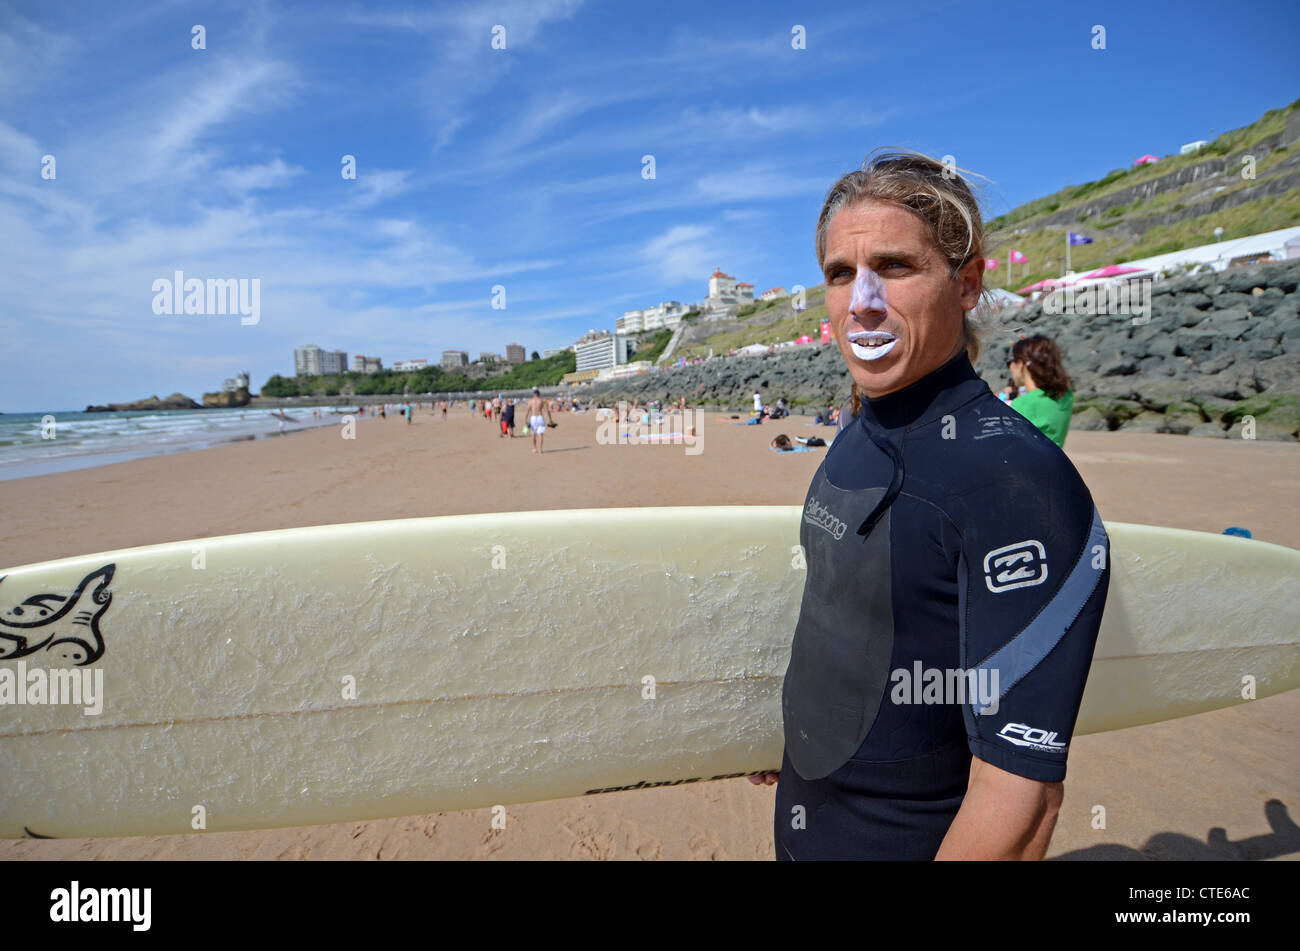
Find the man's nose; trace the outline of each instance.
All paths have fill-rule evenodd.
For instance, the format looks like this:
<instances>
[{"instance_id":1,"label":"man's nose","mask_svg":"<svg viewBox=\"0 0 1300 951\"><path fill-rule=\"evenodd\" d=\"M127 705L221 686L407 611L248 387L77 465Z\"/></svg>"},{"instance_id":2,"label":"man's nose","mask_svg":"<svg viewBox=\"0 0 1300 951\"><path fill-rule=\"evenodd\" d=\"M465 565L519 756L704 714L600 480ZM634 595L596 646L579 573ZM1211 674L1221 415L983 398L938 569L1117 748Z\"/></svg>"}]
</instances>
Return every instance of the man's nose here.
<instances>
[{"instance_id":1,"label":"man's nose","mask_svg":"<svg viewBox=\"0 0 1300 951\"><path fill-rule=\"evenodd\" d=\"M864 267L859 269L853 287L849 309L852 316L861 318L874 314L883 314L887 309L886 292L882 281L871 269Z\"/></svg>"}]
</instances>

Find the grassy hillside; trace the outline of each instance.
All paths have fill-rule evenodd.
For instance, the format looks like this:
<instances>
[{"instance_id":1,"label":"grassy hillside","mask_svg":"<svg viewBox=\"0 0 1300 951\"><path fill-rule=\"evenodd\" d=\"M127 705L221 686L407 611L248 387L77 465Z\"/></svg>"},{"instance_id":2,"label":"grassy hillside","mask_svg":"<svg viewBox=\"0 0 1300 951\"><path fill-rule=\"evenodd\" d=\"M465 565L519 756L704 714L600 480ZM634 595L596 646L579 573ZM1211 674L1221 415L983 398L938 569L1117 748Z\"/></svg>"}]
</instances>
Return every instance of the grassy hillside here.
<instances>
[{"instance_id":1,"label":"grassy hillside","mask_svg":"<svg viewBox=\"0 0 1300 951\"><path fill-rule=\"evenodd\" d=\"M987 222L988 256L999 258L1004 265L988 277L995 286L1007 287L1006 257L1012 246L1028 255L1029 263L1015 266L1012 290L1063 272L1066 232L1070 230L1092 237L1095 243L1071 249L1071 268L1080 271L1127 259L1140 258L1214 242L1216 226L1225 229L1220 241L1300 224L1300 188L1197 215L1196 206L1210 198L1228 198L1249 192L1270 179L1283 163L1295 164L1295 149L1254 147L1283 131L1288 117L1300 107L1299 99L1283 109L1271 110L1251 125L1224 133L1194 154L1165 156L1156 164L1116 169L1096 181L1070 186L1027 203ZM1210 160L1251 153L1255 160L1255 179L1243 179L1236 164L1223 173L1161 192L1147 199L1137 199L1089 214L1089 210L1125 189L1160 179ZM1139 222L1164 212L1181 216L1181 221L1143 228Z\"/></svg>"},{"instance_id":2,"label":"grassy hillside","mask_svg":"<svg viewBox=\"0 0 1300 951\"><path fill-rule=\"evenodd\" d=\"M1267 183L1289 161L1285 174L1294 174L1296 154L1300 147L1249 150L1283 131L1289 116L1300 108L1300 99L1288 106L1267 112L1253 124L1224 133L1194 154L1166 156L1154 165L1115 169L1095 181L1065 187L1052 194L1031 201L986 222L987 256L1001 259L1001 267L986 274L986 285L1014 290L1047 277L1059 277L1064 267L1066 233L1071 230L1092 238L1094 243L1071 248L1071 269L1080 272L1110 264L1215 242L1214 228L1224 228L1220 241L1300 224L1300 187L1198 215L1197 205L1209 199L1232 198ZM775 321L762 320L774 306L790 310L788 300L744 306L739 313L740 325L679 347L676 353L692 357L726 353L751 344L790 341L805 333L817 339L821 320L826 317L823 285L809 290L809 309L797 315L790 313ZM1234 164L1229 171L1161 192L1148 199L1136 199L1095 211L1111 197L1135 185L1145 184L1211 160L1244 153L1255 155L1255 179L1245 181ZM1006 260L1013 246L1029 258L1009 275ZM1179 218L1169 223L1144 226L1142 222L1162 213Z\"/></svg>"}]
</instances>

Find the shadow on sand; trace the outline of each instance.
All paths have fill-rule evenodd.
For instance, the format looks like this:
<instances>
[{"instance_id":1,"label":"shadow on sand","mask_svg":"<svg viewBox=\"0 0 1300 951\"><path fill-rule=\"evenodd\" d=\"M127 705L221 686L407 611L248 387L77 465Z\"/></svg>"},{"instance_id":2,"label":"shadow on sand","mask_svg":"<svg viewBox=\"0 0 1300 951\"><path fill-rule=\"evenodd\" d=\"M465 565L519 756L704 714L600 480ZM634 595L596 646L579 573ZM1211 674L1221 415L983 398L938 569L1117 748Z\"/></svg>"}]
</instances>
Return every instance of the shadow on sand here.
<instances>
[{"instance_id":1,"label":"shadow on sand","mask_svg":"<svg viewBox=\"0 0 1300 951\"><path fill-rule=\"evenodd\" d=\"M1300 828L1292 820L1285 804L1275 798L1264 803L1264 813L1273 832L1230 842L1223 827L1210 828L1204 843L1181 833L1164 832L1152 835L1141 849L1115 844L1107 844L1076 850L1055 856L1050 860L1155 861L1168 860L1264 860L1300 852Z\"/></svg>"}]
</instances>

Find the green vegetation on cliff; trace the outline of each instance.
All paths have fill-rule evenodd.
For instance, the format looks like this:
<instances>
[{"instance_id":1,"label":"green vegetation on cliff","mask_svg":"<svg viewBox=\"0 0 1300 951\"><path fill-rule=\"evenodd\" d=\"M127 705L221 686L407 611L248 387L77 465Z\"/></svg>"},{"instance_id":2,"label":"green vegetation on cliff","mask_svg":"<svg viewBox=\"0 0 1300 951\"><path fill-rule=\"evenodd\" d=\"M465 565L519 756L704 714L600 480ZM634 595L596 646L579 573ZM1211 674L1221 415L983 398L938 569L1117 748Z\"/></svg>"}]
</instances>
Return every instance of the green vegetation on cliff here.
<instances>
[{"instance_id":1,"label":"green vegetation on cliff","mask_svg":"<svg viewBox=\"0 0 1300 951\"><path fill-rule=\"evenodd\" d=\"M1004 266L986 277L999 288L1007 286L1006 258L1012 247L1026 254L1029 263L1015 267L1012 289L1061 275L1064 267L1066 231L1073 230L1090 236L1095 243L1072 248L1071 267L1078 272L1110 264L1288 227L1300 222L1300 188L1232 204L1274 174L1294 175L1294 150L1264 144L1284 130L1288 117L1300 107L1300 99L1281 109L1270 110L1252 124L1224 133L1194 153L1166 156L1157 163L1112 170L1097 181L1065 187L1052 194L1030 201L986 222L987 256L1001 260ZM1244 177L1236 167L1162 190L1149 198L1139 197L1098 210L1108 197L1212 160L1247 154L1252 160L1253 177ZM1150 219L1171 214L1176 220L1156 224ZM1215 228L1224 228L1221 237L1215 238ZM1286 170L1276 167L1291 159Z\"/></svg>"},{"instance_id":2,"label":"green vegetation on cliff","mask_svg":"<svg viewBox=\"0 0 1300 951\"><path fill-rule=\"evenodd\" d=\"M449 374L434 365L417 371L402 372L386 369L370 374L351 372L341 374L304 377L284 377L274 374L261 389L262 396L280 398L302 396L350 396L460 392L526 389L557 384L563 375L574 370L577 358L570 350L551 357L528 361L501 375L479 379L470 379L461 374Z\"/></svg>"}]
</instances>

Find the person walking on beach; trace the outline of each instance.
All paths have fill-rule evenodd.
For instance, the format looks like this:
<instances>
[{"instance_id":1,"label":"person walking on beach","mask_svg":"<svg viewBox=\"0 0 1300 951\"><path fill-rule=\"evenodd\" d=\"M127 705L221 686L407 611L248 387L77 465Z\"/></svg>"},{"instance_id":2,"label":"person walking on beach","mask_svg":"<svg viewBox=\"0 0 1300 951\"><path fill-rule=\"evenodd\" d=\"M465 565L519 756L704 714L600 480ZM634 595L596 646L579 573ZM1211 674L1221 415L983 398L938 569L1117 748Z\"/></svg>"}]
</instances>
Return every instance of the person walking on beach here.
<instances>
[{"instance_id":1,"label":"person walking on beach","mask_svg":"<svg viewBox=\"0 0 1300 951\"><path fill-rule=\"evenodd\" d=\"M1066 762L1109 586L1109 540L1087 487L1062 450L1018 413L1013 420L971 364L979 352L978 328L968 316L982 298L984 238L979 208L967 183L940 162L914 152L883 153L833 184L815 230L817 259L825 279L827 317L852 384L847 420L812 479L799 529L807 573L782 696L785 749L780 770L750 780L776 784L774 832L777 859L1041 859L1047 851L1063 796ZM900 690L900 673L925 680L926 689Z\"/></svg>"},{"instance_id":2,"label":"person walking on beach","mask_svg":"<svg viewBox=\"0 0 1300 951\"><path fill-rule=\"evenodd\" d=\"M533 393L528 402L527 411L532 438L532 451L539 454L543 452L543 441L548 421L550 411L542 397L538 388L534 388Z\"/></svg>"},{"instance_id":3,"label":"person walking on beach","mask_svg":"<svg viewBox=\"0 0 1300 951\"><path fill-rule=\"evenodd\" d=\"M1070 379L1064 368L1062 354L1058 345L1048 337L1038 334L1018 341L1013 347L1007 365L1012 377L1013 384L1019 387L1019 395L1010 399L1010 405L1028 419L1055 443L1063 448L1072 416L1073 396Z\"/></svg>"},{"instance_id":4,"label":"person walking on beach","mask_svg":"<svg viewBox=\"0 0 1300 951\"><path fill-rule=\"evenodd\" d=\"M515 434L515 399L510 399L505 402L502 419L503 421L503 429L509 438L514 438Z\"/></svg>"}]
</instances>

